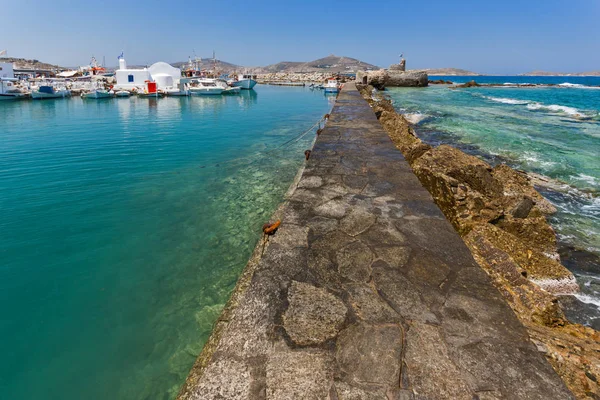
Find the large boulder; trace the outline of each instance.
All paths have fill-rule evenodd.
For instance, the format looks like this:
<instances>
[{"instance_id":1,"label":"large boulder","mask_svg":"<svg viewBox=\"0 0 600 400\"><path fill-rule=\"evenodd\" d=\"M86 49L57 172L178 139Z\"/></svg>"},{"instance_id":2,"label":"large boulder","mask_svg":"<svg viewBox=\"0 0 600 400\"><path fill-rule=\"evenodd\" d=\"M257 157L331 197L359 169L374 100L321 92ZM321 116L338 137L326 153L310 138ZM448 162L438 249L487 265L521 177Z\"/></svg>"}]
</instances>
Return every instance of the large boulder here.
<instances>
[{"instance_id":1,"label":"large boulder","mask_svg":"<svg viewBox=\"0 0 600 400\"><path fill-rule=\"evenodd\" d=\"M423 87L428 86L429 79L427 73L420 71L411 71L405 72L398 67L396 68L387 70L383 69L376 71L367 71L369 72L359 71L357 74L357 80L358 82L370 85L379 90L383 90L387 87Z\"/></svg>"},{"instance_id":2,"label":"large boulder","mask_svg":"<svg viewBox=\"0 0 600 400\"><path fill-rule=\"evenodd\" d=\"M406 72L402 71L395 71L389 70L385 82L385 87L424 87L428 86L428 81L429 81L427 73L420 71L410 71Z\"/></svg>"}]
</instances>

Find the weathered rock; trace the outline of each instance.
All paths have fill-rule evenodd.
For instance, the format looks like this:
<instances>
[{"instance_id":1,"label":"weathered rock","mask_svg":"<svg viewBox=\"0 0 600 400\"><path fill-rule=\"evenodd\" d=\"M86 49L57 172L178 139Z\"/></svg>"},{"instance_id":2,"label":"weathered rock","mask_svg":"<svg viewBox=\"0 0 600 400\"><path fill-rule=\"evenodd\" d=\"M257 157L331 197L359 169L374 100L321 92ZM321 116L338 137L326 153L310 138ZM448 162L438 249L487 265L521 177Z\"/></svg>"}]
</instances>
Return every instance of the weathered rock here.
<instances>
[{"instance_id":1,"label":"weathered rock","mask_svg":"<svg viewBox=\"0 0 600 400\"><path fill-rule=\"evenodd\" d=\"M402 72L406 71L406 60L402 58L399 64L394 64L390 65L389 70L392 71L402 71Z\"/></svg>"},{"instance_id":2,"label":"weathered rock","mask_svg":"<svg viewBox=\"0 0 600 400\"><path fill-rule=\"evenodd\" d=\"M406 365L413 380L413 389L418 398L431 399L456 399L473 400L473 395L470 387L460 376L461 374L448 353L447 345L439 328L435 326L415 321L411 325L407 333ZM445 376L453 376L452 385L448 385Z\"/></svg>"},{"instance_id":3,"label":"weathered rock","mask_svg":"<svg viewBox=\"0 0 600 400\"><path fill-rule=\"evenodd\" d=\"M370 85L379 90L383 90L387 87L427 87L429 82L427 73L422 71L404 71L399 68L384 70L362 72L357 75L357 79L361 79L363 83Z\"/></svg>"},{"instance_id":4,"label":"weathered rock","mask_svg":"<svg viewBox=\"0 0 600 400\"><path fill-rule=\"evenodd\" d=\"M389 71L385 81L385 87L424 87L428 86L428 77L427 73L420 71Z\"/></svg>"},{"instance_id":5,"label":"weathered rock","mask_svg":"<svg viewBox=\"0 0 600 400\"><path fill-rule=\"evenodd\" d=\"M312 352L303 351L283 350L270 357L266 366L266 399L298 399L303 398L326 399L333 383L333 373L329 354L320 351ZM256 396L247 398L265 398Z\"/></svg>"},{"instance_id":6,"label":"weathered rock","mask_svg":"<svg viewBox=\"0 0 600 400\"><path fill-rule=\"evenodd\" d=\"M482 86L479 84L474 80L473 80L461 85L457 85L456 88L464 88L477 87Z\"/></svg>"},{"instance_id":7,"label":"weathered rock","mask_svg":"<svg viewBox=\"0 0 600 400\"><path fill-rule=\"evenodd\" d=\"M472 252L476 260L488 273L515 313L528 329L533 341L574 393L580 399L600 397L600 388L596 379L600 374L600 333L592 329L567 322L556 297L525 278L522 274L524 270L508 253L494 246L482 232L485 226L473 229L465 238L465 242Z\"/></svg>"},{"instance_id":8,"label":"weathered rock","mask_svg":"<svg viewBox=\"0 0 600 400\"><path fill-rule=\"evenodd\" d=\"M288 291L288 298L289 306L283 316L284 327L287 333L294 342L299 345L316 345L336 336L340 330L346 318L347 309L341 300L324 290L305 283L293 281Z\"/></svg>"},{"instance_id":9,"label":"weathered rock","mask_svg":"<svg viewBox=\"0 0 600 400\"><path fill-rule=\"evenodd\" d=\"M337 352L336 357L341 370L349 382L361 384L378 384L383 386L392 387L399 382L400 362L403 345L403 335L402 328L398 325L370 325L362 323L348 327L342 332L337 342Z\"/></svg>"},{"instance_id":10,"label":"weathered rock","mask_svg":"<svg viewBox=\"0 0 600 400\"><path fill-rule=\"evenodd\" d=\"M553 205L536 191L532 184L530 177L525 173L511 168L503 163L493 168L492 175L502 184L505 197L516 199L517 202L524 198L530 198L539 212L549 215L554 214L557 210Z\"/></svg>"},{"instance_id":11,"label":"weathered rock","mask_svg":"<svg viewBox=\"0 0 600 400\"><path fill-rule=\"evenodd\" d=\"M513 235L489 224L475 227L477 234L482 236L495 247L510 255L513 260L525 271L526 277L542 288L552 293L564 294L567 293L576 293L579 289L578 285L572 273L558 262L541 253L536 249L534 244L521 241Z\"/></svg>"}]
</instances>

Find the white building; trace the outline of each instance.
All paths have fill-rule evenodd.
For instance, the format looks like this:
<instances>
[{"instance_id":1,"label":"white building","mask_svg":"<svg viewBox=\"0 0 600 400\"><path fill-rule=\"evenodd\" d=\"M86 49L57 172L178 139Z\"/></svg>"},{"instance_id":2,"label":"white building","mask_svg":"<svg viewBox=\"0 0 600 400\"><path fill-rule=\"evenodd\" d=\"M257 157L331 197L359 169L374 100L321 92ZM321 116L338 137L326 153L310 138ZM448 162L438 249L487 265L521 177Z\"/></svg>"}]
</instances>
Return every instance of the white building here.
<instances>
[{"instance_id":1,"label":"white building","mask_svg":"<svg viewBox=\"0 0 600 400\"><path fill-rule=\"evenodd\" d=\"M130 90L134 88L144 88L147 81L156 82L159 89L164 89L176 86L181 76L181 70L170 65L164 62L157 62L148 68L140 69L128 69L125 60L122 56L119 60L119 68L115 74L116 80L115 89L119 89Z\"/></svg>"},{"instance_id":2,"label":"white building","mask_svg":"<svg viewBox=\"0 0 600 400\"><path fill-rule=\"evenodd\" d=\"M14 77L14 73L13 64L11 63L0 63L0 78L11 79L15 78Z\"/></svg>"}]
</instances>

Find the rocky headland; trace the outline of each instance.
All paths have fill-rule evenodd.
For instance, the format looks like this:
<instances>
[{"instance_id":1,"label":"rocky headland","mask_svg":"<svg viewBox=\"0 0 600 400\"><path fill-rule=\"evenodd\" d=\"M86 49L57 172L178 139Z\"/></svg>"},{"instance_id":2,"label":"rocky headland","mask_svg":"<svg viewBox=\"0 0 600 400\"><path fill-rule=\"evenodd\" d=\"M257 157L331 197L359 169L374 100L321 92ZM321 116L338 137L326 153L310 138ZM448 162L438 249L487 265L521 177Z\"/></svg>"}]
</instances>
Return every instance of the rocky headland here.
<instances>
[{"instance_id":1,"label":"rocky headland","mask_svg":"<svg viewBox=\"0 0 600 400\"><path fill-rule=\"evenodd\" d=\"M402 152L420 181L428 190L447 218L462 237L478 264L486 271L518 317L527 329L531 340L544 355L578 399L600 399L600 332L568 321L559 305L558 295L577 293L578 286L572 273L560 263L555 233L545 218L557 210L536 191L527 175L504 165L493 167L478 158L446 145L432 147L419 139L408 121L396 112L390 100L370 86L362 85L360 90L375 112L380 122L398 149Z\"/></svg>"}]
</instances>

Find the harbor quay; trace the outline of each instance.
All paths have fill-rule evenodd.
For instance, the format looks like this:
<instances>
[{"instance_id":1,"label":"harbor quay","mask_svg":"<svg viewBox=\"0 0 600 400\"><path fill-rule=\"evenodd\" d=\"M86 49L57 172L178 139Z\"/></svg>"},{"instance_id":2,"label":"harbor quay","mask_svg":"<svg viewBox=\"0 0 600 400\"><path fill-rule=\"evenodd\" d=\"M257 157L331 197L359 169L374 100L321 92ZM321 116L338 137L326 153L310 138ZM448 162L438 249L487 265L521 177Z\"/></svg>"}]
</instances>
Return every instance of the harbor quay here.
<instances>
[{"instance_id":1,"label":"harbor quay","mask_svg":"<svg viewBox=\"0 0 600 400\"><path fill-rule=\"evenodd\" d=\"M304 166L271 222L281 222L276 232L260 241L179 394L179 400L206 399L569 399L574 397L528 336L527 331L423 186L352 82L345 84Z\"/></svg>"}]
</instances>

